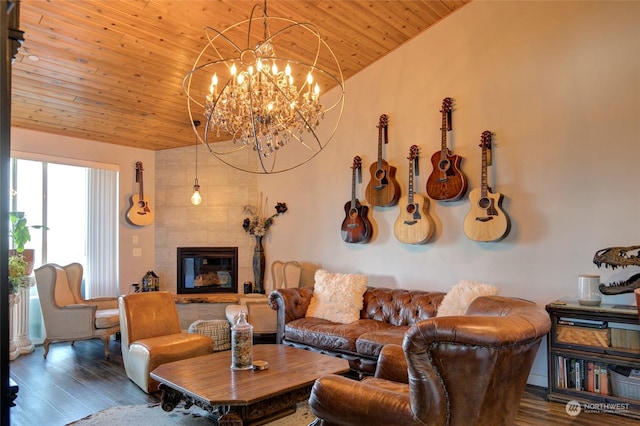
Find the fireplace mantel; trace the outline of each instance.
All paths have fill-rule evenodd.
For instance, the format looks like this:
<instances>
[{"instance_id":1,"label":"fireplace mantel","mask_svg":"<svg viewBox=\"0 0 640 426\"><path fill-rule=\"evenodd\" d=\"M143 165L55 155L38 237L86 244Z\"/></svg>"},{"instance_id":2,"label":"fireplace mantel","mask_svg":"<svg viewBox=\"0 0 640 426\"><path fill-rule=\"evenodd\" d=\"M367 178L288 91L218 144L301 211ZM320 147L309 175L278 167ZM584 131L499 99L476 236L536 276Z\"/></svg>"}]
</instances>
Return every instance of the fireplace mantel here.
<instances>
[{"instance_id":1,"label":"fireplace mantel","mask_svg":"<svg viewBox=\"0 0 640 426\"><path fill-rule=\"evenodd\" d=\"M173 296L176 304L206 303L237 303L239 299L238 294L234 293L219 293L217 294L199 294L195 295L191 294L187 295L181 294L177 294Z\"/></svg>"}]
</instances>

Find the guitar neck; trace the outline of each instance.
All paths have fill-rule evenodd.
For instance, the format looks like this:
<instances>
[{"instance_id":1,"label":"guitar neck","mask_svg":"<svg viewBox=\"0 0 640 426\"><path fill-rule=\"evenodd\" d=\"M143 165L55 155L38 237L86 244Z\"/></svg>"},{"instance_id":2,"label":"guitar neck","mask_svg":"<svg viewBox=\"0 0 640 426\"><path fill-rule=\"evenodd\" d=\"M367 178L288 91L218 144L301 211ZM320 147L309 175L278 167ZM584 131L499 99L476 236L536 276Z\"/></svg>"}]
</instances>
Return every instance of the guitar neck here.
<instances>
[{"instance_id":1,"label":"guitar neck","mask_svg":"<svg viewBox=\"0 0 640 426\"><path fill-rule=\"evenodd\" d=\"M416 160L414 159L409 162L409 169L408 190L408 202L410 205L414 203L414 172L415 164Z\"/></svg>"},{"instance_id":2,"label":"guitar neck","mask_svg":"<svg viewBox=\"0 0 640 426\"><path fill-rule=\"evenodd\" d=\"M488 193L487 172L487 152L488 148L485 146L483 146L482 151L482 158L481 181L481 197L486 199Z\"/></svg>"},{"instance_id":3,"label":"guitar neck","mask_svg":"<svg viewBox=\"0 0 640 426\"><path fill-rule=\"evenodd\" d=\"M351 204L351 208L352 210L356 208L356 180L357 168L353 168L352 173L352 189Z\"/></svg>"},{"instance_id":4,"label":"guitar neck","mask_svg":"<svg viewBox=\"0 0 640 426\"><path fill-rule=\"evenodd\" d=\"M379 129L378 151L377 168L378 170L382 169L382 148L383 142L382 144L383 138L383 134L384 130L382 124L381 126L380 124Z\"/></svg>"}]
</instances>

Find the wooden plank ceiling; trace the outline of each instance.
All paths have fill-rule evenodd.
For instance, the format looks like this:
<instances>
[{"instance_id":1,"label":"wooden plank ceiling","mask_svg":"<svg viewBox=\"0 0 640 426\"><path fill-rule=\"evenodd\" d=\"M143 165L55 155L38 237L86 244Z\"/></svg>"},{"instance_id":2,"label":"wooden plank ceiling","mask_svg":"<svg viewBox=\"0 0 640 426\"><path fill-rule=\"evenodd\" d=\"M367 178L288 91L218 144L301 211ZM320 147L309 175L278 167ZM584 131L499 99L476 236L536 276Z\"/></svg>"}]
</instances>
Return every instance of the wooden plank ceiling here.
<instances>
[{"instance_id":1,"label":"wooden plank ceiling","mask_svg":"<svg viewBox=\"0 0 640 426\"><path fill-rule=\"evenodd\" d=\"M20 29L25 32L25 40L13 65L12 96L12 126L114 144L153 150L169 149L194 144L194 137L187 109L187 98L182 89L183 80L206 42L205 26L221 29L248 18L256 1L221 0L21 0L20 5ZM314 23L338 59L345 80L431 26L471 0L353 1L284 1L270 0L267 5L268 16ZM298 40L292 40L279 46L278 55L299 55L307 48ZM323 82L323 92L330 88L330 82Z\"/></svg>"}]
</instances>

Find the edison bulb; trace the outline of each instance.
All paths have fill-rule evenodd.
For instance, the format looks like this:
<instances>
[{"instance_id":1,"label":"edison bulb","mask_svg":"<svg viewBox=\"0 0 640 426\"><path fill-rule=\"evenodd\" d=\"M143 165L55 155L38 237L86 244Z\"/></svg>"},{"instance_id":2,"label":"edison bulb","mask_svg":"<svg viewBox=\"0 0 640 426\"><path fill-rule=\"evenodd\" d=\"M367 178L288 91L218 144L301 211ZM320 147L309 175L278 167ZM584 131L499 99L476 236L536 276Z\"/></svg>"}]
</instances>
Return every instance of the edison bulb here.
<instances>
[{"instance_id":1,"label":"edison bulb","mask_svg":"<svg viewBox=\"0 0 640 426\"><path fill-rule=\"evenodd\" d=\"M191 203L196 206L200 204L202 200L202 198L200 194L198 189L194 189L194 191L191 197Z\"/></svg>"}]
</instances>

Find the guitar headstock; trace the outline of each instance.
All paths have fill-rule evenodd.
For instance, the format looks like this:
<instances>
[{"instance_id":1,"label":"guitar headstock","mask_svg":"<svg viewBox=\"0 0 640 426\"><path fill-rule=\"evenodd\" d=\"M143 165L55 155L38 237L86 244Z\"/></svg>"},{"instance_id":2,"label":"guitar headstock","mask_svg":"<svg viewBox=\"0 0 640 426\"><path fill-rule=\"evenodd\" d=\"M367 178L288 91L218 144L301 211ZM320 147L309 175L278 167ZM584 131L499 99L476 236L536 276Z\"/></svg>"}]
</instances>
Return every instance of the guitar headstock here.
<instances>
[{"instance_id":1,"label":"guitar headstock","mask_svg":"<svg viewBox=\"0 0 640 426\"><path fill-rule=\"evenodd\" d=\"M379 123L378 128L384 128L388 126L388 117L386 114L382 114L379 119Z\"/></svg>"},{"instance_id":2,"label":"guitar headstock","mask_svg":"<svg viewBox=\"0 0 640 426\"><path fill-rule=\"evenodd\" d=\"M410 157L406 157L411 161L414 161L419 155L419 148L417 145L413 145L410 147L409 156Z\"/></svg>"},{"instance_id":3,"label":"guitar headstock","mask_svg":"<svg viewBox=\"0 0 640 426\"><path fill-rule=\"evenodd\" d=\"M143 168L143 163L141 161L137 161L136 164L136 169L137 171L141 171L145 170Z\"/></svg>"},{"instance_id":4,"label":"guitar headstock","mask_svg":"<svg viewBox=\"0 0 640 426\"><path fill-rule=\"evenodd\" d=\"M481 136L481 142L479 146L482 148L491 149L491 143L492 133L489 131L484 131Z\"/></svg>"},{"instance_id":5,"label":"guitar headstock","mask_svg":"<svg viewBox=\"0 0 640 426\"><path fill-rule=\"evenodd\" d=\"M360 169L362 164L362 160L360 156L355 156L353 160L352 170L356 170Z\"/></svg>"},{"instance_id":6,"label":"guitar headstock","mask_svg":"<svg viewBox=\"0 0 640 426\"><path fill-rule=\"evenodd\" d=\"M447 97L443 99L442 108L440 112L444 114L444 113L448 113L451 112L452 106L452 99L449 97Z\"/></svg>"}]
</instances>

